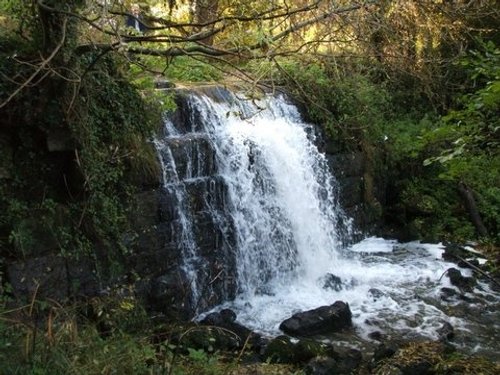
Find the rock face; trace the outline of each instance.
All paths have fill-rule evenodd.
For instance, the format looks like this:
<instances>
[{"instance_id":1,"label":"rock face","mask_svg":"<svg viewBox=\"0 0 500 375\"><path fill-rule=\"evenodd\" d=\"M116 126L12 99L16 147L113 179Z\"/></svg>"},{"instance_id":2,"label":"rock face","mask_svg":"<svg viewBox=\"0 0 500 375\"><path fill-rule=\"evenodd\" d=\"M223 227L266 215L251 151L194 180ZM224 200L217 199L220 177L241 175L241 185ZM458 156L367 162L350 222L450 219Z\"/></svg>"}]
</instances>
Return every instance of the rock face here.
<instances>
[{"instance_id":1,"label":"rock face","mask_svg":"<svg viewBox=\"0 0 500 375\"><path fill-rule=\"evenodd\" d=\"M135 178L140 191L131 202L130 232L122 235L130 251L120 265L120 271L110 283L134 281L138 295L153 312L172 312L187 319L202 311L235 297L237 276L235 251L236 243L233 219L227 209L227 187L218 170L215 151L208 136L204 134L201 113L187 99L183 90L177 90L177 109L170 118L175 127L174 137L166 128L160 136L164 140L159 152L159 160L166 168L156 177L141 175ZM21 295L31 295L38 284L41 295L57 299L62 299L72 296L99 294L109 283L96 270L96 263L106 260L106 254L97 249L97 259L65 259L57 255L59 245L48 235L35 231L39 224L28 221L22 225L37 235L36 251L26 254L26 260L7 262L5 268L15 292ZM340 185L341 200L349 213L355 212L363 214L365 161L362 152L346 153L333 144L318 140L318 146L325 152ZM73 142L68 132L58 131L47 135L47 146L56 159L61 159L61 175L76 174L78 168L74 164ZM0 138L0 178L7 178L13 158L12 140ZM228 91L208 87L204 93L219 101L228 100ZM342 281L332 274L323 286L336 290L342 289ZM69 187L78 196L84 180ZM185 262L190 248L196 248L197 256ZM171 88L169 83L162 82L157 87ZM185 222L191 222L191 228L186 228ZM196 284L196 293L191 292Z\"/></svg>"},{"instance_id":2,"label":"rock face","mask_svg":"<svg viewBox=\"0 0 500 375\"><path fill-rule=\"evenodd\" d=\"M54 255L45 255L47 256L35 257L26 260L9 264L7 268L8 278L16 294L23 296L42 298L50 298L61 301L70 296L94 296L98 294L100 289L97 276L89 259L69 259Z\"/></svg>"},{"instance_id":3,"label":"rock face","mask_svg":"<svg viewBox=\"0 0 500 375\"><path fill-rule=\"evenodd\" d=\"M339 201L346 212L354 221L356 227L366 231L370 231L376 228L381 221L382 207L386 202L386 182L381 174L374 173L372 162L365 152L358 151L348 152L341 146L341 142L336 142L331 140L326 142L320 149L325 153L332 172L338 181L339 189Z\"/></svg>"},{"instance_id":4,"label":"rock face","mask_svg":"<svg viewBox=\"0 0 500 375\"><path fill-rule=\"evenodd\" d=\"M287 334L295 336L310 336L320 334L335 332L339 331L352 325L352 315L348 304L341 301L336 301L335 303L329 306L324 306L311 310L295 314L290 318L284 321L280 325L280 329Z\"/></svg>"},{"instance_id":5,"label":"rock face","mask_svg":"<svg viewBox=\"0 0 500 375\"><path fill-rule=\"evenodd\" d=\"M197 313L233 298L236 292L236 281L234 224L227 210L227 185L219 174L215 158L215 150L210 139L205 133L198 109L191 104L180 90L177 99L177 111L170 116L170 121L158 141L157 148L163 171L163 181L158 189L141 193L137 198L137 208L134 212L134 231L139 235L133 239L134 256L129 259L129 268L139 275L138 290L150 309L159 312L174 312L178 317L191 318Z\"/></svg>"}]
</instances>

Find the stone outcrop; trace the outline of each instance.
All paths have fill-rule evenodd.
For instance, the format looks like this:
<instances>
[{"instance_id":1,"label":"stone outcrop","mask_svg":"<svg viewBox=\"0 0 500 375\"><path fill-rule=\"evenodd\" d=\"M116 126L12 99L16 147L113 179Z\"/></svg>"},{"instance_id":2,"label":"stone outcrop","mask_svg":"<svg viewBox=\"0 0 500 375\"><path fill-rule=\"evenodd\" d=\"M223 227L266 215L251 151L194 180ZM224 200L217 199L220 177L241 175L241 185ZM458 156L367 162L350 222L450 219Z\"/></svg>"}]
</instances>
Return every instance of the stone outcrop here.
<instances>
[{"instance_id":1,"label":"stone outcrop","mask_svg":"<svg viewBox=\"0 0 500 375\"><path fill-rule=\"evenodd\" d=\"M227 187L217 168L214 148L209 139L202 131L201 113L189 103L184 90L177 90L177 110L170 117L177 133L173 138L160 133L165 142L159 157L166 167L164 174L167 180L161 181L161 170L158 166L158 176L140 175L134 177L134 182L140 190L131 202L130 232L122 234L129 251L120 261L120 273L109 280L97 271L96 264L102 263L107 266L110 261L98 243L92 257L77 259L67 259L58 255L59 247L48 234L35 232L41 226L28 220L23 224L36 235L36 249L31 253L26 253L23 261L13 260L5 263L6 273L17 295L31 295L38 285L40 296L61 299L82 295L96 295L112 283L133 282L139 296L151 310L164 313L168 311L187 319L199 312L231 299L236 295L235 239L233 220L227 211ZM319 146L325 153L340 186L341 201L348 213L364 217L364 210L366 160L362 152L346 153L333 142L324 142L318 139ZM56 130L43 138L52 158L60 160L60 175L74 175L74 186L64 186L75 196L79 194L83 181L74 162L74 141L68 132ZM9 147L11 140L1 138L3 161L0 165L0 178L7 178L13 154ZM189 272L185 260L188 239L198 251L199 258L190 265L196 272ZM229 92L215 87L201 89L215 101L228 100ZM325 283L325 288L340 289L343 284L332 275ZM193 223L188 231L185 227L186 219ZM196 296L192 294L193 284L197 284ZM157 86L171 89L169 84Z\"/></svg>"},{"instance_id":2,"label":"stone outcrop","mask_svg":"<svg viewBox=\"0 0 500 375\"><path fill-rule=\"evenodd\" d=\"M198 312L203 311L234 297L236 292L234 224L226 209L227 201L227 185L218 173L214 148L207 135L203 134L202 123L197 109L191 106L184 93L179 89L177 99L177 110L169 117L176 130L172 135L165 129L160 141L159 154L164 170L164 181L158 188L140 193L135 202L136 208L133 212L133 229L139 235L132 239L133 254L128 261L128 267L139 275L138 290L150 309L160 312L173 311L176 316L189 319ZM196 249L196 258L189 254Z\"/></svg>"}]
</instances>

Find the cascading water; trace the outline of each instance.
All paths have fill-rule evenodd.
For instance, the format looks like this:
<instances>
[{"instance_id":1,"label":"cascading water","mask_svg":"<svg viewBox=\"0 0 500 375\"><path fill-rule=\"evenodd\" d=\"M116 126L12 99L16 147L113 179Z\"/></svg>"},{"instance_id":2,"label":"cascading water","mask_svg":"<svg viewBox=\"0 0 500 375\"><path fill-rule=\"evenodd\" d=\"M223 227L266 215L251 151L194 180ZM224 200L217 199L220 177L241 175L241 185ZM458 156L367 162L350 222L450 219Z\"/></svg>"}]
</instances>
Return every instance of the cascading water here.
<instances>
[{"instance_id":1,"label":"cascading water","mask_svg":"<svg viewBox=\"0 0 500 375\"><path fill-rule=\"evenodd\" d=\"M205 96L192 98L201 110L201 116L215 147L219 171L228 186L232 206L230 210L235 223L238 248L237 254L238 285L240 293L251 295L264 292L268 289L286 285L298 278L310 278L325 272L335 263L340 243L337 233L336 224L340 224L341 211L333 198L333 179L329 172L324 156L318 152L310 137L311 127L302 122L296 109L280 98L256 104L234 98L232 104L227 102L217 103Z\"/></svg>"},{"instance_id":2,"label":"cascading water","mask_svg":"<svg viewBox=\"0 0 500 375\"><path fill-rule=\"evenodd\" d=\"M166 137L157 143L164 165L164 186L175 206L175 222L179 223L179 243L183 256L183 268L192 290L192 305L198 308L197 314L218 304L218 308L229 307L237 312L239 321L253 329L264 333L277 334L279 324L293 313L331 304L338 299L350 303L355 327L364 338L372 331L424 336L436 338L438 329L446 321L459 328L470 329L471 325L460 317L447 316L440 304L439 287L452 287L442 274L453 265L435 259L440 257L442 246L413 243L403 245L380 239L370 238L351 246L342 246L349 238L351 225L336 201L336 185L325 158L314 144L314 128L302 121L297 109L281 97L267 97L259 101L242 99L225 91L214 91L210 95L191 93L187 98L192 118L166 122ZM223 254L213 263L225 265L214 268L196 240L199 212L211 218L210 235L219 238L214 251ZM202 206L198 211L190 207L189 186L193 183L208 178ZM193 143L187 151L176 156L172 155L181 140ZM212 302L198 303L208 285L212 290ZM485 285L484 294L499 300ZM217 280L227 280L219 287L215 286ZM176 164L180 159L185 165L180 168ZM491 328L498 332L498 325Z\"/></svg>"}]
</instances>

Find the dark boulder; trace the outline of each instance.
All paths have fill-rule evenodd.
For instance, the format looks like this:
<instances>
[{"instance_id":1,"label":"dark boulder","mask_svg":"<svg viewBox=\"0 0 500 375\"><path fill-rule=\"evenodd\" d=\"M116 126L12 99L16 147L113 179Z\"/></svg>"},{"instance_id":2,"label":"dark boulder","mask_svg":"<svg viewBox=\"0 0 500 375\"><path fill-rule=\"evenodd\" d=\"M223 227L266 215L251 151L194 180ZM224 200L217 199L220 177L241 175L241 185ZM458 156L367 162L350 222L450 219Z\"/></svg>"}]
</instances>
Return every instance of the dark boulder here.
<instances>
[{"instance_id":1,"label":"dark boulder","mask_svg":"<svg viewBox=\"0 0 500 375\"><path fill-rule=\"evenodd\" d=\"M300 340L296 343L291 341L290 337L282 335L271 340L267 345L264 350L262 359L267 362L274 363L278 363L297 364L304 363L318 356L335 356L336 354L330 345L307 339Z\"/></svg>"},{"instance_id":2,"label":"dark boulder","mask_svg":"<svg viewBox=\"0 0 500 375\"><path fill-rule=\"evenodd\" d=\"M379 331L373 331L368 334L368 336L369 338L376 341L382 341L384 339L384 335Z\"/></svg>"},{"instance_id":3,"label":"dark boulder","mask_svg":"<svg viewBox=\"0 0 500 375\"><path fill-rule=\"evenodd\" d=\"M452 340L454 337L454 330L453 326L449 323L448 322L444 322L442 327L437 330L437 332L439 335L441 341L445 341Z\"/></svg>"},{"instance_id":4,"label":"dark boulder","mask_svg":"<svg viewBox=\"0 0 500 375\"><path fill-rule=\"evenodd\" d=\"M243 344L240 338L234 333L223 328L212 326L197 326L189 329L173 339L172 342L176 344L181 353L187 353L191 349L199 350L201 349L209 353L212 353L218 351L231 351L241 349Z\"/></svg>"},{"instance_id":5,"label":"dark boulder","mask_svg":"<svg viewBox=\"0 0 500 375\"><path fill-rule=\"evenodd\" d=\"M396 346L392 344L388 344L382 343L376 349L374 353L372 358L372 362L375 363L379 362L384 359L392 357L396 352L398 350Z\"/></svg>"},{"instance_id":6,"label":"dark boulder","mask_svg":"<svg viewBox=\"0 0 500 375\"><path fill-rule=\"evenodd\" d=\"M459 293L454 289L452 288L444 287L440 289L440 296L441 300L445 301L449 302L448 301L452 300L457 297Z\"/></svg>"},{"instance_id":7,"label":"dark boulder","mask_svg":"<svg viewBox=\"0 0 500 375\"><path fill-rule=\"evenodd\" d=\"M264 350L263 357L266 362L273 363L296 363L295 354L295 344L291 342L290 337L283 335L275 338L270 341Z\"/></svg>"},{"instance_id":8,"label":"dark boulder","mask_svg":"<svg viewBox=\"0 0 500 375\"><path fill-rule=\"evenodd\" d=\"M329 306L324 306L311 310L295 314L281 323L279 328L284 332L290 335L297 336L308 336L327 333L336 332L348 327L352 326L352 315L347 303L340 301L336 301L335 303Z\"/></svg>"},{"instance_id":9,"label":"dark boulder","mask_svg":"<svg viewBox=\"0 0 500 375\"><path fill-rule=\"evenodd\" d=\"M330 273L327 273L321 280L323 285L323 289L329 289L333 290L338 291L342 290L342 282L341 278L337 276Z\"/></svg>"},{"instance_id":10,"label":"dark boulder","mask_svg":"<svg viewBox=\"0 0 500 375\"><path fill-rule=\"evenodd\" d=\"M460 289L466 291L472 291L472 287L476 285L476 280L474 279L475 278L462 276L461 272L457 269L453 268L451 268L447 270L447 275L450 280L451 284L458 287Z\"/></svg>"},{"instance_id":11,"label":"dark boulder","mask_svg":"<svg viewBox=\"0 0 500 375\"><path fill-rule=\"evenodd\" d=\"M235 322L236 318L236 313L233 311L229 309L224 309L219 312L215 312L208 314L205 318L200 321L201 324L206 325L211 325L220 326L225 324L229 324Z\"/></svg>"},{"instance_id":12,"label":"dark boulder","mask_svg":"<svg viewBox=\"0 0 500 375\"><path fill-rule=\"evenodd\" d=\"M368 292L372 298L374 302L378 300L384 296L385 296L384 292L383 292L378 289L374 288L370 288Z\"/></svg>"},{"instance_id":13,"label":"dark boulder","mask_svg":"<svg viewBox=\"0 0 500 375\"><path fill-rule=\"evenodd\" d=\"M201 325L215 326L221 328L237 337L238 343L238 347L241 348L245 343L257 351L260 347L261 337L259 334L255 333L246 327L236 322L236 314L231 309L224 309L219 312L215 312L208 314L205 318L200 321Z\"/></svg>"}]
</instances>

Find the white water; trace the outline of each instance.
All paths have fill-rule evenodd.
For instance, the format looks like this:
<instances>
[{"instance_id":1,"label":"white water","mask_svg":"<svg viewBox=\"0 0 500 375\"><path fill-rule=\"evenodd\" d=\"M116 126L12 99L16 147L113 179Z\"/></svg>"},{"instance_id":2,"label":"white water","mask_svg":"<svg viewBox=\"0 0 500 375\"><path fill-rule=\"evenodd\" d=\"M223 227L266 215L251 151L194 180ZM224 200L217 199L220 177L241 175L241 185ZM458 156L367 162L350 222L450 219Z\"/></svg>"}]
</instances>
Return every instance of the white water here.
<instances>
[{"instance_id":1,"label":"white water","mask_svg":"<svg viewBox=\"0 0 500 375\"><path fill-rule=\"evenodd\" d=\"M302 121L296 109L282 98L266 99L257 103L238 100L218 102L203 95L192 95L190 104L199 111L203 123L216 151L218 171L228 185L229 208L236 227L238 291L238 297L218 308L229 307L237 313L239 322L259 332L278 335L280 323L294 313L314 308L341 300L349 303L357 332L365 338L371 331L437 338L437 330L446 320L457 328L467 330L467 323L463 319L447 315L439 305L439 288L451 286L443 273L454 265L439 260L443 246L416 243L402 244L378 238L368 238L349 247L342 246L351 231L350 223L336 201L336 181L330 174L324 155L320 154L313 142L312 127ZM338 288L324 288L329 274L340 278L342 283ZM190 250L187 254L186 267L192 274L195 254Z\"/></svg>"}]
</instances>

